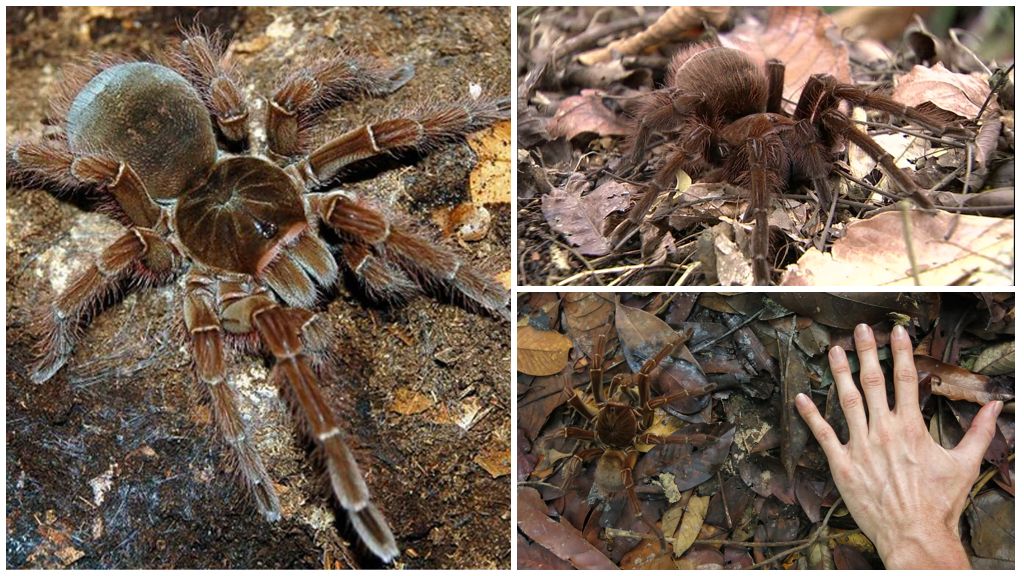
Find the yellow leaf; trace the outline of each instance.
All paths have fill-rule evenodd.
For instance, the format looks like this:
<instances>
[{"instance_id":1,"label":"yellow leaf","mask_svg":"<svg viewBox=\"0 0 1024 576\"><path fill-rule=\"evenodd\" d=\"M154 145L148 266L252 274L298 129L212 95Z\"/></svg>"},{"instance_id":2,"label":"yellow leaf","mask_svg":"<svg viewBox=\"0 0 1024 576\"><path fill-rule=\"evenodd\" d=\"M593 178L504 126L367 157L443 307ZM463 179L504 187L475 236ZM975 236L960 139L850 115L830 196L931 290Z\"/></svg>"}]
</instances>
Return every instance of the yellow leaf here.
<instances>
[{"instance_id":1,"label":"yellow leaf","mask_svg":"<svg viewBox=\"0 0 1024 576\"><path fill-rule=\"evenodd\" d=\"M469 189L473 204L481 205L487 203L511 203L511 121L503 121L496 124L489 129L474 133L466 139L477 156L478 163L471 173L469 179Z\"/></svg>"},{"instance_id":2,"label":"yellow leaf","mask_svg":"<svg viewBox=\"0 0 1024 576\"><path fill-rule=\"evenodd\" d=\"M699 496L695 495L690 498L686 509L672 543L674 556L680 556L690 548L698 536L708 510L710 500L710 496Z\"/></svg>"},{"instance_id":3,"label":"yellow leaf","mask_svg":"<svg viewBox=\"0 0 1024 576\"><path fill-rule=\"evenodd\" d=\"M558 373L566 366L567 358L567 353L573 346L572 341L565 336L555 331L537 329L532 326L527 325L517 327L517 371L534 376L546 376Z\"/></svg>"}]
</instances>

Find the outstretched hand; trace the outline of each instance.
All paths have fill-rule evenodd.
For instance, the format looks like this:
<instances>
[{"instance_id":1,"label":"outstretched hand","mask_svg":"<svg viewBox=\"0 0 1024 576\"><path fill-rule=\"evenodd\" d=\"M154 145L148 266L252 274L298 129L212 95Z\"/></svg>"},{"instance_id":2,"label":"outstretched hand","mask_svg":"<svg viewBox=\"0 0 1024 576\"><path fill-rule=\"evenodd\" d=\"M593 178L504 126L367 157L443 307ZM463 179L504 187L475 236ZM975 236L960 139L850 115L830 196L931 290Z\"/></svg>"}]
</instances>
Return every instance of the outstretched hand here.
<instances>
[{"instance_id":1,"label":"outstretched hand","mask_svg":"<svg viewBox=\"0 0 1024 576\"><path fill-rule=\"evenodd\" d=\"M932 439L923 421L918 399L918 377L914 364L912 342L902 326L894 327L890 341L894 360L895 410L889 410L884 377L879 362L873 332L866 324L860 324L855 328L854 339L860 365L860 378L864 401L854 382L845 352L838 346L829 351L829 361L850 435L848 444L841 444L832 428L807 396L802 394L796 398L797 409L824 450L835 482L846 506L865 535L872 540L885 566L890 569L971 568L959 538L959 519L969 491L978 474L982 459L994 434L996 419L1003 407L1000 401L989 402L979 412L957 448L948 451Z\"/></svg>"}]
</instances>

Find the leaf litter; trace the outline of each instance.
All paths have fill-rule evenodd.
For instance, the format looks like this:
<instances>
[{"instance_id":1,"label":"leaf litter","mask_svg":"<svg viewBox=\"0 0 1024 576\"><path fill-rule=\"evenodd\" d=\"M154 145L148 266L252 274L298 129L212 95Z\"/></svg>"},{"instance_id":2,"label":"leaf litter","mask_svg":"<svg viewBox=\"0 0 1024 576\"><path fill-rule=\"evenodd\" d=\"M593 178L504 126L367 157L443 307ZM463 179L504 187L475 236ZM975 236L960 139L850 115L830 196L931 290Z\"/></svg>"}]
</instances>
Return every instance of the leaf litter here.
<instances>
[{"instance_id":1,"label":"leaf litter","mask_svg":"<svg viewBox=\"0 0 1024 576\"><path fill-rule=\"evenodd\" d=\"M946 446L955 446L982 404L995 397L1008 403L960 526L963 541L975 565L1013 567L1013 373L989 376L975 372L990 350L1013 342L1014 295L1010 294L826 293L721 294L529 293L519 295L520 326L543 326L571 343L556 375L534 376L518 371L517 453L519 567L536 569L579 568L697 569L750 567L841 569L882 567L876 551L840 502L823 453L791 405L796 392L809 393L841 436L845 436L826 357L830 345L852 348L852 330L858 318L870 322L879 338L884 372L891 378L892 362L886 336L896 322L905 326L916 343L916 366L931 395L922 396L923 415L936 439ZM606 339L603 383L632 373L668 343L679 343L652 374L652 397L712 383L714 392L658 407L647 434L687 437L687 442L640 446L633 476L643 516L658 532L634 516L622 489L602 488L595 478L598 458L586 458L577 475L565 481L571 454L594 444L555 436L566 425L591 429L587 421L569 407L565 388L574 389L591 408L598 408L588 387L594 342L600 335ZM946 331L947 318L958 318L956 330ZM854 377L859 369L851 353Z\"/></svg>"},{"instance_id":2,"label":"leaf litter","mask_svg":"<svg viewBox=\"0 0 1024 576\"><path fill-rule=\"evenodd\" d=\"M631 145L630 102L666 84L665 70L672 56L691 42L712 40L749 52L758 62L777 57L785 63L784 106L791 110L809 76L825 73L866 88L895 86L894 100L955 122L967 122L974 134L927 135L913 126L902 128L888 114L852 109L853 118L939 206L938 214L910 211L910 222L895 227L887 210L898 210L890 181L856 146L847 146L826 185L839 200L832 207L809 185L787 190L786 198L772 198L769 210L771 266L782 273L782 282L836 286L871 273L863 284L1005 284L1013 281L1013 119L1012 82L998 84L1004 69L981 67L970 38L945 40L899 7L863 12L854 7L827 14L817 7L733 8L611 8L532 7L520 9L519 136L519 279L523 285L582 284L645 285L747 285L753 283L748 191L698 177L689 189L664 190L653 213L633 240L611 242L612 234L637 196L639 187L613 202L594 193L606 185L640 184L672 144L655 146L646 159L649 170L636 176L620 173ZM847 236L870 228L877 254L859 250L841 257ZM893 20L903 22L917 52L898 42L902 35L875 40L864 34L890 27ZM971 242L979 233L991 235L980 243ZM861 255L875 256L870 264L861 263ZM867 43L874 58L864 56ZM993 7L989 18L1001 17Z\"/></svg>"}]
</instances>

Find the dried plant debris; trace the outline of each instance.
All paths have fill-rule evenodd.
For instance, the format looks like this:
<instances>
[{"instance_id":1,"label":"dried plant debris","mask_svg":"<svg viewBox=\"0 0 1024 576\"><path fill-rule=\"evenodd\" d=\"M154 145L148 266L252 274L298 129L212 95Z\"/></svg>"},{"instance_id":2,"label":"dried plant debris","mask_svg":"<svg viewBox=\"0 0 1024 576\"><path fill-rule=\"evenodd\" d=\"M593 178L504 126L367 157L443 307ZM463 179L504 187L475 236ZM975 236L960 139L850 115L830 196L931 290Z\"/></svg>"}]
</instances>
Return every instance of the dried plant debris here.
<instances>
[{"instance_id":1,"label":"dried plant debris","mask_svg":"<svg viewBox=\"0 0 1024 576\"><path fill-rule=\"evenodd\" d=\"M848 349L856 373L852 328L861 321L874 328L886 377L893 371L887 336L897 322L912 335L921 382L923 416L935 440L948 448L959 442L981 405L995 398L1007 403L959 527L974 567L1014 567L1014 379L1012 365L1014 302L1013 294L827 293L718 294L714 293L521 293L518 304L519 326L565 338L557 347L562 364L545 369L555 374L531 376L532 364L520 364L517 379L518 568L540 569L595 569L798 568L843 569L883 567L876 551L841 504L825 457L792 405L794 396L802 391L814 399L842 439L847 435L826 356L831 345ZM536 339L521 337L519 355L535 353ZM636 430L622 424L627 405L637 424Z\"/></svg>"},{"instance_id":2,"label":"dried plant debris","mask_svg":"<svg viewBox=\"0 0 1024 576\"><path fill-rule=\"evenodd\" d=\"M946 32L928 28L941 19L936 8L823 11L817 7L721 8L530 7L519 9L518 132L518 279L522 285L740 285L763 284L842 285L1009 285L1013 278L1014 99L1011 37L1002 34L1003 50L988 42L985 23L1013 17L1011 8L948 9L944 18L959 27ZM746 149L750 139L765 153Z\"/></svg>"}]
</instances>

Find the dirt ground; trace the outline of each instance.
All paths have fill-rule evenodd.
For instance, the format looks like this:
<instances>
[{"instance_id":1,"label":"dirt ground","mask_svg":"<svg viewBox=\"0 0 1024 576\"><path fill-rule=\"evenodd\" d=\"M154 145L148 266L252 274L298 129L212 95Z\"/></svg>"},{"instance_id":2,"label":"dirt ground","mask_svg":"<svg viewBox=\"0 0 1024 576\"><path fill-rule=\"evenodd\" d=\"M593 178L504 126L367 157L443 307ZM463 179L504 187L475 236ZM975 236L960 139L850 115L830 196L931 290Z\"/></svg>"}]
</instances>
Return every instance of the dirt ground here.
<instances>
[{"instance_id":1,"label":"dirt ground","mask_svg":"<svg viewBox=\"0 0 1024 576\"><path fill-rule=\"evenodd\" d=\"M303 444L261 358L235 356L229 370L243 398L243 410L281 496L284 519L266 524L227 467L221 443L215 437L203 394L193 381L182 329L178 284L132 294L95 318L66 368L46 384L32 385L26 376L31 354L26 325L36 304L50 297L118 234L118 227L99 215L36 190L7 189L7 319L7 568L296 568L373 566L323 489L322 470ZM357 444L373 496L392 524L402 552L397 565L410 568L510 568L509 400L509 323L448 303L444 294L389 307L370 303L347 283L319 311L338 336L338 364L322 382L328 397L341 414ZM394 96L345 105L327 116L332 133L419 103L463 96L475 82L502 96L509 85L509 9L313 8L215 8L202 10L196 21L231 35L232 57L245 78L243 89L261 119L263 101L287 69L339 42L416 67L416 76ZM46 9L7 10L7 138L40 134L48 95L64 62L92 51L151 53L195 18L192 12L178 8ZM468 174L477 160L468 144L442 147L434 156L399 161L394 169L344 186L411 212L416 220L429 221L430 210L466 199ZM486 239L456 250L476 267L496 275L509 270L510 207L505 203L487 205L495 221Z\"/></svg>"}]
</instances>

